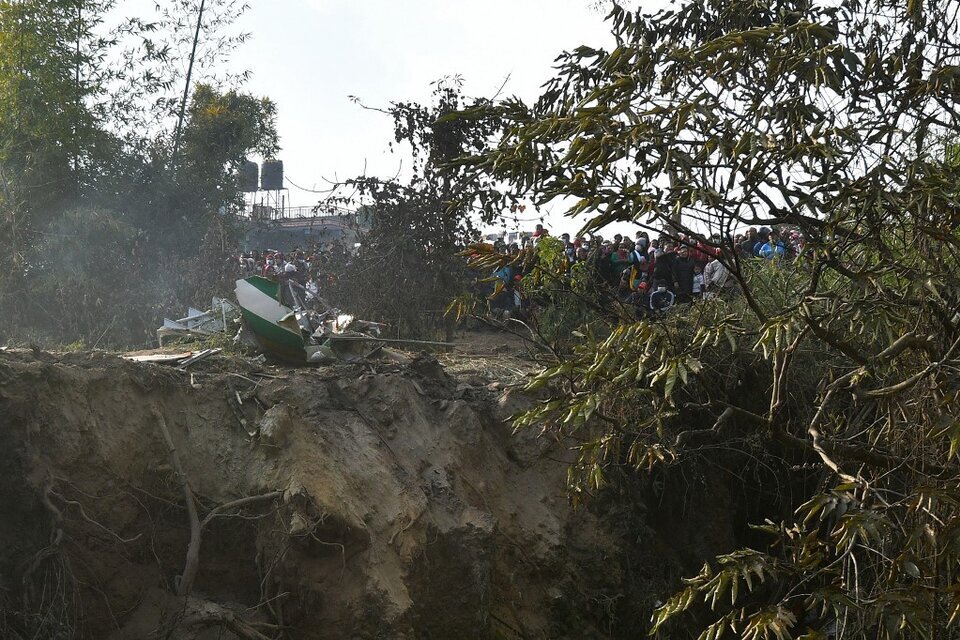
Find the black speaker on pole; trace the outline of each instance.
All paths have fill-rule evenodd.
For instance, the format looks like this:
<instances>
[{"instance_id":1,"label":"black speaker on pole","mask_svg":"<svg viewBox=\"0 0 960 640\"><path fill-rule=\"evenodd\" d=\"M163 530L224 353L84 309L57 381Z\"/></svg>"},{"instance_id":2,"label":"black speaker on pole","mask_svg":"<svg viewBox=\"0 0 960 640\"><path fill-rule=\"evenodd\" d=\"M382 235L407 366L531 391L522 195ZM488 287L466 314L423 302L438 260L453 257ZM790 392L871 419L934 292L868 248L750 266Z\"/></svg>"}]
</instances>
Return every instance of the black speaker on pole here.
<instances>
[{"instance_id":1,"label":"black speaker on pole","mask_svg":"<svg viewBox=\"0 0 960 640\"><path fill-rule=\"evenodd\" d=\"M260 180L261 190L274 191L283 189L283 162L278 160L268 160L263 162L261 170Z\"/></svg>"},{"instance_id":2,"label":"black speaker on pole","mask_svg":"<svg viewBox=\"0 0 960 640\"><path fill-rule=\"evenodd\" d=\"M240 188L242 192L248 193L258 191L259 175L259 168L257 163L247 160L241 164L240 171Z\"/></svg>"}]
</instances>

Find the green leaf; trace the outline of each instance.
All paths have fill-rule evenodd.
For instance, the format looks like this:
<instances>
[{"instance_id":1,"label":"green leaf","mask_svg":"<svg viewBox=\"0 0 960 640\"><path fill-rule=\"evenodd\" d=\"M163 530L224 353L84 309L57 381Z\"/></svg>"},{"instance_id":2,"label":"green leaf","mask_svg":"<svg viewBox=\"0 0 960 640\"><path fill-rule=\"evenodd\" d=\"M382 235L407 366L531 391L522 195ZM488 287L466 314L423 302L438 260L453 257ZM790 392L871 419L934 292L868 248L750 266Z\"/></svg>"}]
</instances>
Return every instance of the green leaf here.
<instances>
[{"instance_id":1,"label":"green leaf","mask_svg":"<svg viewBox=\"0 0 960 640\"><path fill-rule=\"evenodd\" d=\"M676 362L673 362L668 365L668 369L666 377L664 394L666 398L670 398L676 383L678 374L678 367Z\"/></svg>"}]
</instances>

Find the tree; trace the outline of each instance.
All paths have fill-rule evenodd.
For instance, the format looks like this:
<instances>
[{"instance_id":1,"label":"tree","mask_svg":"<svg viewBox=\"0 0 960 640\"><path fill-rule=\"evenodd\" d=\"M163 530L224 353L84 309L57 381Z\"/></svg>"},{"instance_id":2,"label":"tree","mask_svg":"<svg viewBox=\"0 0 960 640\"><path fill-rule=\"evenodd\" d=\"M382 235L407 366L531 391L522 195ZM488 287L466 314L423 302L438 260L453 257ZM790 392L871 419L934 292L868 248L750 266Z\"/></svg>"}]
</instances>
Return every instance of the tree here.
<instances>
[{"instance_id":1,"label":"tree","mask_svg":"<svg viewBox=\"0 0 960 640\"><path fill-rule=\"evenodd\" d=\"M547 400L517 421L577 436L582 454L571 478L574 495L586 497L617 481L621 469L667 469L708 462L734 468L750 460L773 463L797 498L780 497L757 530L774 542L768 546L747 535L750 546L710 561L655 613L651 629L677 632L680 613L693 611L700 638L719 638L725 630L744 638L823 637L833 627L843 638L945 637L960 608L956 536L960 524L958 395L953 373L960 363L958 166L944 154L940 136L957 132L960 47L956 25L960 2L690 0L651 16L615 7L609 17L617 45L611 52L582 47L560 56L557 75L532 109L513 99L495 108L507 131L495 147L471 159L475 170L537 195L541 202L564 196L577 199L569 215L588 215L587 230L626 220L719 246L743 294L738 300L710 302L658 321L587 327L582 345L531 383L554 390ZM764 265L741 259L732 246L731 234L748 224L780 225L801 231L808 242L802 257L792 264Z\"/></svg>"},{"instance_id":2,"label":"tree","mask_svg":"<svg viewBox=\"0 0 960 640\"><path fill-rule=\"evenodd\" d=\"M458 167L452 162L465 154L481 150L499 129L499 119L482 114L481 109L490 103L485 99L467 99L462 93L462 79L450 78L435 82L431 106L399 101L381 110L394 120L395 142L408 148L412 162L407 180L361 176L337 187L326 202L338 204L362 205L371 212L372 223L369 233L362 235L360 253L345 268L335 297L355 313L393 323L396 330L407 335L419 335L437 328L447 302L463 290L468 281L462 260L456 254L478 236L478 221L490 221L499 213L503 198L490 179ZM455 117L462 110L475 114L473 118Z\"/></svg>"},{"instance_id":3,"label":"tree","mask_svg":"<svg viewBox=\"0 0 960 640\"><path fill-rule=\"evenodd\" d=\"M184 132L182 171L175 173L168 168L172 140L171 95L183 94L173 54L185 38L172 6L183 8L187 0L159 3L157 22L131 17L114 28L104 23L115 3L111 0L0 0L0 301L2 332L25 339L88 340L92 343L141 343L162 316L162 307L195 304L197 295L208 296L213 273L222 273L225 258L240 229L235 216L239 208L235 172L240 160L250 151L272 155L278 147L275 106L269 100L211 84L218 71L216 64L244 39L225 30L243 8L231 0L208 1L199 75ZM115 277L114 268L123 268L123 278Z\"/></svg>"},{"instance_id":4,"label":"tree","mask_svg":"<svg viewBox=\"0 0 960 640\"><path fill-rule=\"evenodd\" d=\"M83 187L89 183L89 170L95 146L103 139L89 103L103 91L98 79L85 72L85 67L94 63L102 53L105 42L94 33L101 16L110 3L97 0L63 1L55 2L0 2L0 164L1 202L10 220L18 210L25 209L42 217L65 199L78 197ZM10 222L13 238L24 221Z\"/></svg>"},{"instance_id":5,"label":"tree","mask_svg":"<svg viewBox=\"0 0 960 640\"><path fill-rule=\"evenodd\" d=\"M162 132L165 146L172 145L174 132L185 87L191 56L194 60L192 86L203 84L222 90L238 90L249 76L247 71L235 72L227 65L233 52L247 40L250 34L234 31L233 24L249 7L241 0L205 0L200 30L196 31L201 0L163 0L154 4L154 13L144 16L130 16L115 28L113 62L107 67L122 81L111 84L108 104L112 120L111 129L128 144L142 150L144 143ZM193 42L197 35L198 49L193 52Z\"/></svg>"},{"instance_id":6,"label":"tree","mask_svg":"<svg viewBox=\"0 0 960 640\"><path fill-rule=\"evenodd\" d=\"M276 127L276 106L270 99L232 90L221 93L209 85L198 84L193 93L183 133L182 155L176 174L178 201L171 206L174 211L190 208L203 212L216 212L223 207L235 212L242 208L242 195L239 189L239 170L242 163L250 154L255 153L267 158L273 157L279 149L279 139Z\"/></svg>"}]
</instances>

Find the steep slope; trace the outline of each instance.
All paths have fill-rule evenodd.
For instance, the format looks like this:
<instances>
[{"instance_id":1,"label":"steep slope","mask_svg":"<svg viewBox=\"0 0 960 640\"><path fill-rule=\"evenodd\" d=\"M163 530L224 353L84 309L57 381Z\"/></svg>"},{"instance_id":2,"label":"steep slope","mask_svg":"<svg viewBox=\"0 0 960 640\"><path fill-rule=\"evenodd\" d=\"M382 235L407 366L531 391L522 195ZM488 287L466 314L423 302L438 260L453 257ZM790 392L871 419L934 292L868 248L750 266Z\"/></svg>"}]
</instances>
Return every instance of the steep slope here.
<instances>
[{"instance_id":1,"label":"steep slope","mask_svg":"<svg viewBox=\"0 0 960 640\"><path fill-rule=\"evenodd\" d=\"M628 612L649 610L650 601L677 565L674 556L636 514L597 515L569 509L564 495L566 448L529 435L512 436L504 419L524 401L473 373L452 379L434 358L425 355L408 363L302 369L261 369L242 359L212 359L194 374L127 361L102 353L53 355L21 351L0 353L0 471L6 491L0 492L0 629L5 637L170 638L230 637L267 638L512 638L611 637L646 623L621 619ZM197 551L196 576L185 595L182 581L189 548ZM192 530L184 485L196 502L197 520Z\"/></svg>"}]
</instances>

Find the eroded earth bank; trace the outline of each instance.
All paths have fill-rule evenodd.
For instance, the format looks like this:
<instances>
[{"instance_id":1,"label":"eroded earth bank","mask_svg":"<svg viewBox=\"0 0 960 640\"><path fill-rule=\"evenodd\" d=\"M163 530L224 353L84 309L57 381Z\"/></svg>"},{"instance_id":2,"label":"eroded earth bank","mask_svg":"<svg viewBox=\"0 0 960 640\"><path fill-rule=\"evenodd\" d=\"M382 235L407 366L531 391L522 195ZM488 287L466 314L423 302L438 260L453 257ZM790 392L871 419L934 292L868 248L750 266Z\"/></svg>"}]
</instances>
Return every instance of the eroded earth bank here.
<instances>
[{"instance_id":1,"label":"eroded earth bank","mask_svg":"<svg viewBox=\"0 0 960 640\"><path fill-rule=\"evenodd\" d=\"M161 365L130 362L104 352L55 354L27 350L0 352L0 636L7 638L292 638L632 638L646 626L653 603L692 561L733 544L723 518L711 516L711 500L687 491L683 503L664 498L655 481L634 505L571 510L565 492L567 445L525 433L513 435L506 418L531 400L509 390L486 361L446 369L431 355L412 356L407 362L297 369L260 366L242 358L214 357L183 371ZM712 519L711 527L681 527L690 512Z\"/></svg>"}]
</instances>

